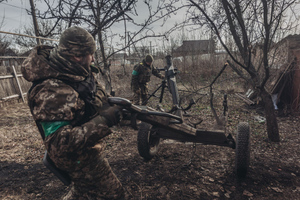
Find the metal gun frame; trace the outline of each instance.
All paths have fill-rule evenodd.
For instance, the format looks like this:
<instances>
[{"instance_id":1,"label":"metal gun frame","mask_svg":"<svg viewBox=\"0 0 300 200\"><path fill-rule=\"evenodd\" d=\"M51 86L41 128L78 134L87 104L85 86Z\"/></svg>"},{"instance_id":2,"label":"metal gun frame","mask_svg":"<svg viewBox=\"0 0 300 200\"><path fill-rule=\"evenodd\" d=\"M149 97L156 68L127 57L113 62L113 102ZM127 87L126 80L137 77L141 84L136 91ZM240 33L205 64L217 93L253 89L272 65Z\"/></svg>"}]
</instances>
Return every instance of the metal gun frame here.
<instances>
[{"instance_id":1,"label":"metal gun frame","mask_svg":"<svg viewBox=\"0 0 300 200\"><path fill-rule=\"evenodd\" d=\"M119 105L124 109L123 112L132 114L130 118L134 121L139 120L151 124L156 130L155 136L151 135L153 137L157 137L167 139L171 139L178 140L184 142L191 142L207 144L222 146L226 146L235 149L236 145L234 140L230 133L226 138L224 131L216 130L211 130L197 129L188 125L183 122L182 118L176 115L168 113L156 111L150 107L144 106L138 106L134 105L128 100L123 98L115 97L109 97L109 103Z\"/></svg>"}]
</instances>

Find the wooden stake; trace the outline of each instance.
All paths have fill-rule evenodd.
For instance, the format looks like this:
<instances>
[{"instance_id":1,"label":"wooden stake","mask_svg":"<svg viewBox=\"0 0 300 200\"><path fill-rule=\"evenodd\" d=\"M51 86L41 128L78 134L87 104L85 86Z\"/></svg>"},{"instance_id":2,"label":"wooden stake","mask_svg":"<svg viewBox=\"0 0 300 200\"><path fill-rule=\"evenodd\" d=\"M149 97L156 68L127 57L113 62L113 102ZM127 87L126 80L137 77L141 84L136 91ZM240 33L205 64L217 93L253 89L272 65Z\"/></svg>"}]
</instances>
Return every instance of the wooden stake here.
<instances>
[{"instance_id":1,"label":"wooden stake","mask_svg":"<svg viewBox=\"0 0 300 200\"><path fill-rule=\"evenodd\" d=\"M20 94L22 98L23 102L25 102L25 100L23 96L23 94L20 83L19 82L18 78L14 65L12 65L13 70L15 78L17 82L17 84L19 88Z\"/></svg>"}]
</instances>

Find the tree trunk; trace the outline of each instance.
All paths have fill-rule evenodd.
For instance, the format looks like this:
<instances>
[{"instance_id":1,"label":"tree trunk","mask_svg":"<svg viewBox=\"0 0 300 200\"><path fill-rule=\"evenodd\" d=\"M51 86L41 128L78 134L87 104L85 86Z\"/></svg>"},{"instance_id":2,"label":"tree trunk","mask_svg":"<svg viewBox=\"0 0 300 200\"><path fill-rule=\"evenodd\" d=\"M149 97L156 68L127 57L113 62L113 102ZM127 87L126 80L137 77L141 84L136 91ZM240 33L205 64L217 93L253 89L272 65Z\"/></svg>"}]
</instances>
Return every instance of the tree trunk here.
<instances>
[{"instance_id":1,"label":"tree trunk","mask_svg":"<svg viewBox=\"0 0 300 200\"><path fill-rule=\"evenodd\" d=\"M109 65L108 61L106 57L105 50L103 43L104 44L102 37L102 32L100 31L98 31L98 35L100 48L100 51L103 63L104 63L104 68L102 69L104 82L105 84L105 89L107 93L111 94L112 90L111 82L110 69L110 63Z\"/></svg>"},{"instance_id":2,"label":"tree trunk","mask_svg":"<svg viewBox=\"0 0 300 200\"><path fill-rule=\"evenodd\" d=\"M105 84L105 89L107 93L111 94L112 90L111 82L110 69L110 64L107 63L107 61L104 62L104 66L103 73L104 73L103 77Z\"/></svg>"},{"instance_id":3,"label":"tree trunk","mask_svg":"<svg viewBox=\"0 0 300 200\"><path fill-rule=\"evenodd\" d=\"M274 107L271 96L270 95L264 88L261 92L262 102L263 100L264 105L266 121L268 138L271 141L275 142L279 142L280 140L278 126L277 119L275 113Z\"/></svg>"}]
</instances>

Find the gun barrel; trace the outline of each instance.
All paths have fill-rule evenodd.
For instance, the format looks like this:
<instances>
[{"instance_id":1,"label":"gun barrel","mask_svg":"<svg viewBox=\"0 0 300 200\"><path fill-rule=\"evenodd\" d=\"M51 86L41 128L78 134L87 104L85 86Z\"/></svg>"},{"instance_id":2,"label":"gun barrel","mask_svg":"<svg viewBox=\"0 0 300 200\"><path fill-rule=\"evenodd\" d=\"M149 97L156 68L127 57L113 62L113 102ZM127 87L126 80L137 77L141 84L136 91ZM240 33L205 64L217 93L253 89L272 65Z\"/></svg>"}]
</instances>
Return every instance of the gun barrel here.
<instances>
[{"instance_id":1,"label":"gun barrel","mask_svg":"<svg viewBox=\"0 0 300 200\"><path fill-rule=\"evenodd\" d=\"M153 116L160 116L169 118L177 120L176 124L177 123L183 123L182 117L168 113L156 111L156 110L150 107L144 106L138 106L133 104L127 99L119 97L110 97L109 96L108 101L111 104L115 104L121 106L128 111L133 113L137 113L141 115L148 116L152 115Z\"/></svg>"}]
</instances>

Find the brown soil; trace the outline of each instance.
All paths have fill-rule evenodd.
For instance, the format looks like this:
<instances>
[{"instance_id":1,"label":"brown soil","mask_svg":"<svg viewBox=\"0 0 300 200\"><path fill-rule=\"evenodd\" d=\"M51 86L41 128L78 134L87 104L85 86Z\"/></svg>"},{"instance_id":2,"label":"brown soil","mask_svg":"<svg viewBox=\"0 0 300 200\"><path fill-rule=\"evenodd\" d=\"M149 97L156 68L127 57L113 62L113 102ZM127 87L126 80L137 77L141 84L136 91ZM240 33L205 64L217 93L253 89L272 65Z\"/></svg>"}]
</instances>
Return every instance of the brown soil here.
<instances>
[{"instance_id":1,"label":"brown soil","mask_svg":"<svg viewBox=\"0 0 300 200\"><path fill-rule=\"evenodd\" d=\"M259 115L256 110L244 106L243 102L237 100L233 102L234 97L229 95L229 114L226 127L228 133L234 134L238 121L248 121L251 128L251 156L249 173L245 179L237 179L234 172L235 160L235 152L232 148L207 145L186 143L162 140L158 154L151 160L146 163L139 155L137 148L137 131L127 126L113 127L114 133L107 137L107 157L114 171L130 195L132 199L142 200L149 199L168 199L172 200L177 199L187 200L196 199L273 199L300 199L300 115L288 115L278 118L281 140L279 144L266 141L265 123L257 121L253 118ZM18 103L0 108L0 199L58 199L68 191L68 187L64 186L42 163L44 148L36 127L26 104ZM212 127L214 123L207 105L198 105L193 109L198 109L198 116L202 116L204 127Z\"/></svg>"}]
</instances>

